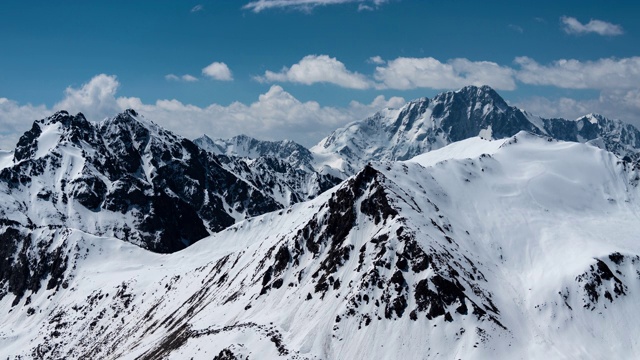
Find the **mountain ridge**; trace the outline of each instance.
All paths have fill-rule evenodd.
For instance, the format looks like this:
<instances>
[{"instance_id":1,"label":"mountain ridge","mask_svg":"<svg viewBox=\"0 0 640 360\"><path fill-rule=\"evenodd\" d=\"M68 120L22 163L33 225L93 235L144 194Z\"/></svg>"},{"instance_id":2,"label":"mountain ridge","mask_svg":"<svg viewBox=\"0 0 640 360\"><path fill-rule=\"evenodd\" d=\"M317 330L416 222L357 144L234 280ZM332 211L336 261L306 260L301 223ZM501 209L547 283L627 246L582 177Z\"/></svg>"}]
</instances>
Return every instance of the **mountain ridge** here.
<instances>
[{"instance_id":1,"label":"mountain ridge","mask_svg":"<svg viewBox=\"0 0 640 360\"><path fill-rule=\"evenodd\" d=\"M275 157L287 162L295 168L302 168L343 179L352 175L371 161L389 161L406 160L418 155L470 137L479 136L494 139L500 139L512 136L520 131L549 136L559 140L590 143L613 152L632 161L640 160L640 131L634 126L619 120L613 120L598 114L588 114L573 120L558 118L542 118L510 105L490 86L468 86L456 91L443 92L430 99L425 97L412 100L399 109L384 109L365 119L352 122L336 130L309 149L290 141L264 141L241 135L228 139L212 139L205 135L194 142L212 153L254 159L263 156Z\"/></svg>"},{"instance_id":2,"label":"mountain ridge","mask_svg":"<svg viewBox=\"0 0 640 360\"><path fill-rule=\"evenodd\" d=\"M583 144L557 141L520 132L500 142L473 138L458 146L457 160L435 152L404 162L370 164L338 186L303 204L242 221L180 252L161 257L113 239L99 239L77 232L67 235L69 257L76 260L62 273L68 287L40 291L20 300L0 327L5 354L37 357L166 358L232 356L298 359L343 358L413 358L417 352L427 358L511 357L523 354L538 358L562 355L578 357L626 356L635 353L639 314L633 310L640 288L635 271L640 269L637 212L640 208L639 169L608 152ZM604 349L592 336L621 345ZM0 301L0 312L11 308L7 298ZM55 304L56 311L39 311Z\"/></svg>"},{"instance_id":3,"label":"mountain ridge","mask_svg":"<svg viewBox=\"0 0 640 360\"><path fill-rule=\"evenodd\" d=\"M257 357L294 359L389 358L510 358L526 355L532 358L629 358L638 352L640 248L638 244L640 202L637 128L593 114L573 120L539 118L510 106L489 87L468 87L411 102L400 109L386 109L363 121L352 123L327 137L321 150L304 150L291 141L265 142L241 136L220 145L218 155L162 128L130 109L98 124L64 111L38 121L21 137L14 153L2 153L0 172L0 308L0 355L18 358L244 359Z\"/></svg>"}]
</instances>

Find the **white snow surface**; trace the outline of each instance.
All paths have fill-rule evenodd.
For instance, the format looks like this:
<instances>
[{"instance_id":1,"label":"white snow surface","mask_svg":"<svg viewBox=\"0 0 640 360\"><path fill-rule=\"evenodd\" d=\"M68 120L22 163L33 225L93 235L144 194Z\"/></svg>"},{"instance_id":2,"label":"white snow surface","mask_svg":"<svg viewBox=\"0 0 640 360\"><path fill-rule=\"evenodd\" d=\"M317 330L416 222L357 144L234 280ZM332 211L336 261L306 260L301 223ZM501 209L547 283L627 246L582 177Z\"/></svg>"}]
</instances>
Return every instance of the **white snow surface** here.
<instances>
[{"instance_id":1,"label":"white snow surface","mask_svg":"<svg viewBox=\"0 0 640 360\"><path fill-rule=\"evenodd\" d=\"M350 254L331 275L333 284L324 294L315 291L331 253L331 238L315 252L304 250L268 282L263 275L276 264L274 255L284 246L293 254L305 228L317 218L316 236L327 230L332 198L350 186L352 179L308 202L241 222L178 253L160 256L113 238L99 238L78 230L50 230L58 244L64 244L74 265L65 270L68 287L58 290L42 290L12 307L12 295L0 300L0 357L135 359L211 359L226 348L242 359L573 359L634 358L640 351L640 313L637 306L640 295L640 200L638 171L609 152L584 144L553 141L523 133L506 140L469 139L403 162L373 164L387 200L399 215L376 220L360 210L340 247ZM422 311L412 320L408 313L417 307L416 284L439 274L461 282L468 314L456 312L460 299L445 309L452 319L439 316L429 319ZM413 235L419 247L433 257L427 270L402 272L405 286L387 286L407 245L399 233ZM399 299L403 294L407 304L405 314L386 316L384 305L375 306L374 300ZM599 299L589 299L586 283L602 262L615 276L592 282ZM368 186L353 208L362 210L377 189ZM471 314L472 303L477 304L496 320ZM374 270L386 285L366 284ZM280 287L274 286L276 276L283 280ZM261 294L265 282L270 288Z\"/></svg>"}]
</instances>

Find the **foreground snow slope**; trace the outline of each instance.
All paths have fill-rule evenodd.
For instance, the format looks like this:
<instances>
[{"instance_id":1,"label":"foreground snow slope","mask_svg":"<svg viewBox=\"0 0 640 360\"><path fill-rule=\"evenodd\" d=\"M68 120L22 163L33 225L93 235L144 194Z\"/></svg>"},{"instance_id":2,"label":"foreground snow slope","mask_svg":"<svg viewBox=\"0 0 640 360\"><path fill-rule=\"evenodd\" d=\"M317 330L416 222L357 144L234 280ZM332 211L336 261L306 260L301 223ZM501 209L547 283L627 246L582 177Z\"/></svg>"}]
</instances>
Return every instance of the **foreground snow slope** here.
<instances>
[{"instance_id":1,"label":"foreground snow slope","mask_svg":"<svg viewBox=\"0 0 640 360\"><path fill-rule=\"evenodd\" d=\"M0 301L0 355L30 358L202 358L375 359L590 358L631 358L639 351L640 315L637 306L640 295L640 235L638 171L609 152L584 144L559 142L521 132L508 140L492 141L472 138L402 163L376 163L312 201L242 222L169 256L154 254L115 239L97 238L76 230L50 229L53 244L62 244L71 261L57 287L28 294L13 307L11 295Z\"/></svg>"}]
</instances>

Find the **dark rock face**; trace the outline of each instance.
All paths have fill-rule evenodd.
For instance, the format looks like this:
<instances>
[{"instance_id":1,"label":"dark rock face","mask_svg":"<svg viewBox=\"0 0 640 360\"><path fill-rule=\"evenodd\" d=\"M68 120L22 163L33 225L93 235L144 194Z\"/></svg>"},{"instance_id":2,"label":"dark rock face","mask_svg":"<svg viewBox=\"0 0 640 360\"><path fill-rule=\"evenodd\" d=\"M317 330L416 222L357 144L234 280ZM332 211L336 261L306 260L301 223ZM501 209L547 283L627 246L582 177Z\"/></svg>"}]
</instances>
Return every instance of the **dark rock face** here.
<instances>
[{"instance_id":1,"label":"dark rock face","mask_svg":"<svg viewBox=\"0 0 640 360\"><path fill-rule=\"evenodd\" d=\"M9 294L15 295L13 305L17 304L27 293L38 292L46 279L46 289L49 290L67 286L64 277L69 261L69 252L64 241L59 244L53 244L57 231L63 239L68 233L63 230L56 230L44 231L42 237L32 236L32 230L16 224L4 227L0 231L0 299Z\"/></svg>"},{"instance_id":2,"label":"dark rock face","mask_svg":"<svg viewBox=\"0 0 640 360\"><path fill-rule=\"evenodd\" d=\"M468 86L457 92L451 92L440 94L432 100L438 104L434 110L433 117L442 119L440 127L445 130L449 128L448 135L451 142L457 141L477 136L482 129L486 129L491 126L493 138L498 139L512 136L522 130L538 134L542 133L526 117L519 109L509 106L494 90L487 86L480 87Z\"/></svg>"},{"instance_id":3,"label":"dark rock face","mask_svg":"<svg viewBox=\"0 0 640 360\"><path fill-rule=\"evenodd\" d=\"M290 286L295 286L308 271L314 284L313 293L306 294L306 301L322 301L327 297L339 296L341 288L347 287L346 310L334 320L337 328L343 318L356 318L362 328L374 321L385 319L392 320L408 316L411 320L443 318L451 323L457 317L472 316L504 329L498 318L499 312L492 300L492 294L476 284L486 279L469 258L457 254L451 226L441 217L431 221L440 239L418 234L401 224L407 223L388 194L400 189L389 190L391 181L371 165L342 184L309 222L298 230L292 241L270 249L266 257L260 261L262 269L253 281L261 283L261 297L291 281ZM348 239L350 234L363 226L363 216L378 229L375 236L370 239L357 251ZM344 283L339 279L345 271L357 273L357 279ZM355 269L345 269L346 264L356 257L358 265ZM309 263L308 257L313 258L313 269L302 268L301 264ZM429 212L438 213L438 207L434 203ZM297 279L286 278L290 273L299 274ZM395 230L388 233L389 226ZM415 207L418 212L425 211Z\"/></svg>"},{"instance_id":4,"label":"dark rock face","mask_svg":"<svg viewBox=\"0 0 640 360\"><path fill-rule=\"evenodd\" d=\"M234 223L238 217L248 217L279 209L280 205L253 185L226 170L215 156L203 151L190 141L179 137L138 116L132 109L98 124L87 121L82 114L72 116L62 110L49 118L35 122L32 128L21 137L15 150L14 166L1 170L0 179L13 189L7 195L17 198L40 186L37 196L39 200L51 203L54 210L45 222L66 226L67 204L77 209L81 224L85 208L94 214L115 213L107 216L113 224L90 230L97 235L115 236L157 252L174 252ZM39 225L44 219L29 219L30 223ZM60 184L54 184L47 179L60 178Z\"/></svg>"},{"instance_id":5,"label":"dark rock face","mask_svg":"<svg viewBox=\"0 0 640 360\"><path fill-rule=\"evenodd\" d=\"M591 265L587 271L576 277L576 281L582 289L582 303L584 308L593 311L600 305L605 308L619 298L627 295L629 291L627 284L630 280L635 282L640 276L640 256L623 255L618 252L610 254L607 258L599 259L595 258L595 264ZM628 275L628 269L635 271L630 274L633 278L629 280ZM569 295L564 293L563 297L566 304Z\"/></svg>"}]
</instances>

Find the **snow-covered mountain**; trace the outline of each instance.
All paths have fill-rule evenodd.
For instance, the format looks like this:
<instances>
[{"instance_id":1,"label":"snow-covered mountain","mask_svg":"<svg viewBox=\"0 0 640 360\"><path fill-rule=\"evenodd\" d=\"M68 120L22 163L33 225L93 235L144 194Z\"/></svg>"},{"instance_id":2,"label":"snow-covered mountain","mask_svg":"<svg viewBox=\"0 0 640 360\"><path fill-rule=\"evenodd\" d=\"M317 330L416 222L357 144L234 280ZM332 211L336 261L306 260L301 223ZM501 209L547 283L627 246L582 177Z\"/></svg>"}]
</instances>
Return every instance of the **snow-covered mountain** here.
<instances>
[{"instance_id":1,"label":"snow-covered mountain","mask_svg":"<svg viewBox=\"0 0 640 360\"><path fill-rule=\"evenodd\" d=\"M131 110L97 123L88 122L81 113L75 116L63 111L34 123L32 128L21 137L12 155L6 156L0 174L0 218L4 223L17 224L31 230L42 227L69 227L100 236L113 236L157 252L173 252L233 224L238 220L276 210L282 207L275 200L244 180L224 169L216 158L201 150L190 141L170 133Z\"/></svg>"},{"instance_id":2,"label":"snow-covered mountain","mask_svg":"<svg viewBox=\"0 0 640 360\"><path fill-rule=\"evenodd\" d=\"M195 144L207 151L217 155L223 155L253 159L261 157L277 158L285 161L291 165L294 169L309 170L313 170L313 155L308 149L301 145L289 140L277 141L267 141L259 140L243 135L239 135L229 139L213 139L206 135L193 140Z\"/></svg>"},{"instance_id":3,"label":"snow-covered mountain","mask_svg":"<svg viewBox=\"0 0 640 360\"><path fill-rule=\"evenodd\" d=\"M45 286L20 298L8 294L0 302L0 355L25 358L222 359L273 358L299 359L496 358L633 358L638 352L640 275L640 209L639 170L610 152L591 146L520 133L508 139L497 141L470 138L403 162L374 163L315 199L286 209L242 221L177 253L161 256L112 238L100 238L75 229L39 229L69 264L41 280Z\"/></svg>"},{"instance_id":4,"label":"snow-covered mountain","mask_svg":"<svg viewBox=\"0 0 640 360\"><path fill-rule=\"evenodd\" d=\"M537 117L515 107L509 106L503 98L488 86L469 86L457 91L441 93L432 99L423 98L412 101L399 109L385 109L362 121L357 121L335 131L311 149L316 161L316 167L326 165L348 175L355 173L370 161L388 161L405 160L454 142L477 136L493 139L502 139L523 131L549 136L561 140L581 142L590 142L614 152L622 157L628 156L632 159L640 159L640 130L619 120L610 120L598 115L588 115L576 120L548 119Z\"/></svg>"},{"instance_id":5,"label":"snow-covered mountain","mask_svg":"<svg viewBox=\"0 0 640 360\"><path fill-rule=\"evenodd\" d=\"M237 136L227 140L219 139L212 139L205 135L194 140L194 143L203 149L217 156L223 167L255 186L284 206L288 206L303 201L313 199L321 193L341 182L342 178L334 175L335 171L325 172L321 170L316 170L314 156L308 149L292 141L262 141L243 135Z\"/></svg>"},{"instance_id":6,"label":"snow-covered mountain","mask_svg":"<svg viewBox=\"0 0 640 360\"><path fill-rule=\"evenodd\" d=\"M371 161L402 161L461 140L478 136L490 139L501 139L512 136L521 131L548 136L558 140L588 143L613 152L621 157L633 161L640 161L640 131L632 125L595 114L589 114L574 120L557 118L546 119L509 105L498 93L488 86L468 86L456 91L441 93L432 99L422 98L411 101L399 109L384 109L363 121L356 121L336 130L309 150L291 141L262 141L243 135L227 139L212 139L205 135L193 141L200 147L214 154L246 159L268 158L272 162L279 162L296 170L279 171L283 173L303 170L317 178L332 175L323 182L336 185L335 179L343 179L354 174ZM275 167L268 169L260 162L256 163L245 161L250 168L263 167L252 171L259 174L272 173ZM305 193L304 187L293 199L310 199L317 196L317 192ZM279 177L280 183L296 176ZM280 200L282 204L287 205L297 202ZM238 167L231 166L230 170L237 171ZM291 187L295 188L298 181L294 181ZM248 180L256 175L247 175ZM324 188L316 185L313 189ZM302 183L310 182L307 178Z\"/></svg>"}]
</instances>

